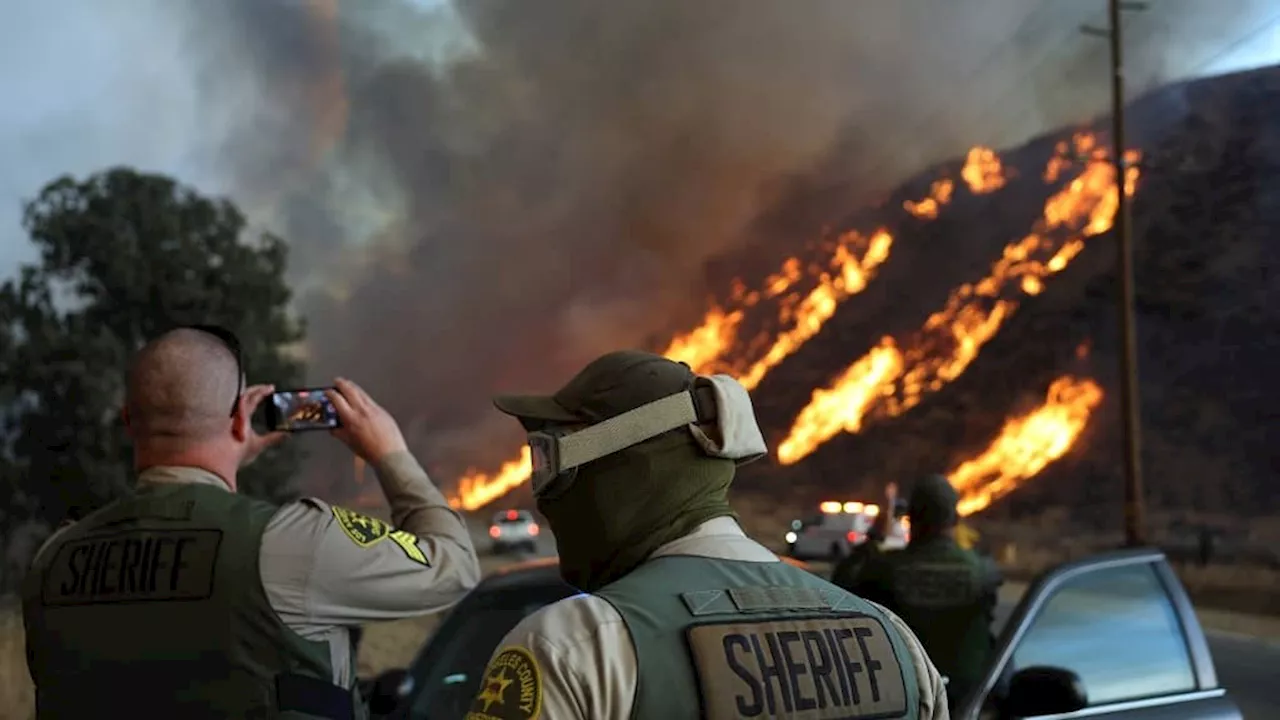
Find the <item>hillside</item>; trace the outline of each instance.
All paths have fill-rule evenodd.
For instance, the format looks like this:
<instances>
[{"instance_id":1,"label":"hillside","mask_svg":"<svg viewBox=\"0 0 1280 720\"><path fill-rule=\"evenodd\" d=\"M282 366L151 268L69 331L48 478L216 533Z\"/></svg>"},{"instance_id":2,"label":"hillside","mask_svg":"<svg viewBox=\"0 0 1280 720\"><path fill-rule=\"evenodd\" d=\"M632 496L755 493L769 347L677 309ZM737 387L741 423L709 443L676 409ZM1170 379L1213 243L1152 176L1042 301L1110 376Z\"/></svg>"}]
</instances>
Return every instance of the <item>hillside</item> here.
<instances>
[{"instance_id":1,"label":"hillside","mask_svg":"<svg viewBox=\"0 0 1280 720\"><path fill-rule=\"evenodd\" d=\"M1273 470L1280 465L1280 429L1272 403L1280 396L1280 379L1270 372L1280 339L1279 281L1273 276L1280 256L1280 91L1280 67L1161 88L1130 104L1130 146L1142 150L1141 177L1133 204L1145 476L1153 510L1198 521L1217 516L1274 514L1280 507ZM1083 253L1015 313L963 374L907 413L854 434L842 433L794 466L760 462L744 471L740 486L799 505L825 495L864 492L883 480L948 469L986 446L1008 417L1041 400L1052 378L1065 373L1094 378L1106 395L1073 449L1025 486L986 512L988 517L1017 517L1060 505L1099 529L1118 527L1121 469L1113 233L1089 238ZM727 292L732 277L759 278L776 269L777 257L810 251L793 239L885 226L898 238L891 256L865 291L845 301L817 335L766 377L753 394L768 440L775 448L816 387L821 387L886 334L907 333L943 304L952 288L980 277L1005 245L1028 232L1048 196L1063 185L1042 180L1049 157L1080 128L1066 128L1000 154L1010 178L999 192L976 196L960 188L939 219L924 222L902 211L903 202L926 195L935 177L956 171L959 162L932 169L900 188L879 208L849 215L838 171L800 180L785 207L760 223L756 239L745 251L719 259L708 271L708 283ZM1092 128L1104 143L1108 119Z\"/></svg>"}]
</instances>

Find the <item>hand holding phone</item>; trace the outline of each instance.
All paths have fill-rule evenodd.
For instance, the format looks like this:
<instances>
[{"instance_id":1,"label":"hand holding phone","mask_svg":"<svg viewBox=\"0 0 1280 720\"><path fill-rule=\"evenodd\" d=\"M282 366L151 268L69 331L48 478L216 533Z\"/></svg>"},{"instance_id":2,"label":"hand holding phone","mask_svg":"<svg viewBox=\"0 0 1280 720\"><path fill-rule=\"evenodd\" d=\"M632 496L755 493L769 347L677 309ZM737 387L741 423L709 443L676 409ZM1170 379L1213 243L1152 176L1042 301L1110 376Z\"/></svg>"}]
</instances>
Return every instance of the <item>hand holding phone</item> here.
<instances>
[{"instance_id":1,"label":"hand holding phone","mask_svg":"<svg viewBox=\"0 0 1280 720\"><path fill-rule=\"evenodd\" d=\"M407 450L407 444L394 417L370 397L368 393L355 383L339 377L335 382L335 388L328 391L328 396L335 407L343 425L332 432L357 455L370 464L376 464L386 456L396 452Z\"/></svg>"},{"instance_id":2,"label":"hand holding phone","mask_svg":"<svg viewBox=\"0 0 1280 720\"><path fill-rule=\"evenodd\" d=\"M273 392L265 409L266 421L270 431L299 432L314 430L332 430L342 426L339 414L328 394L333 388L308 388L302 389L284 390Z\"/></svg>"}]
</instances>

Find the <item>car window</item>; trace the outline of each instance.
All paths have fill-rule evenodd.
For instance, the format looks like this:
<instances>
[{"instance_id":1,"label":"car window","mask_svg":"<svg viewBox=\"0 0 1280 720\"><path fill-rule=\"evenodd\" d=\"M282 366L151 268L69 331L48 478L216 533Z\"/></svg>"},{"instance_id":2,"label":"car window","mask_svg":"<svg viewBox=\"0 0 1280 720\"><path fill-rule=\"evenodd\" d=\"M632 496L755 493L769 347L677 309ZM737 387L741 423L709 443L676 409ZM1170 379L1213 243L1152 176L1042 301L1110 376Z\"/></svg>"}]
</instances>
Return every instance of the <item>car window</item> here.
<instances>
[{"instance_id":1,"label":"car window","mask_svg":"<svg viewBox=\"0 0 1280 720\"><path fill-rule=\"evenodd\" d=\"M410 716L414 720L462 720L479 687L485 666L504 636L523 619L545 606L570 595L574 592L566 585L547 583L531 587L512 588L485 593L461 604L443 624L427 649L414 663L415 691Z\"/></svg>"},{"instance_id":2,"label":"car window","mask_svg":"<svg viewBox=\"0 0 1280 720\"><path fill-rule=\"evenodd\" d=\"M1196 680L1182 628L1165 588L1149 563L1094 570L1068 580L1051 595L1034 619L1013 654L1013 671L1033 666L1051 666L1075 671L1083 681L1090 706L1193 690Z\"/></svg>"}]
</instances>

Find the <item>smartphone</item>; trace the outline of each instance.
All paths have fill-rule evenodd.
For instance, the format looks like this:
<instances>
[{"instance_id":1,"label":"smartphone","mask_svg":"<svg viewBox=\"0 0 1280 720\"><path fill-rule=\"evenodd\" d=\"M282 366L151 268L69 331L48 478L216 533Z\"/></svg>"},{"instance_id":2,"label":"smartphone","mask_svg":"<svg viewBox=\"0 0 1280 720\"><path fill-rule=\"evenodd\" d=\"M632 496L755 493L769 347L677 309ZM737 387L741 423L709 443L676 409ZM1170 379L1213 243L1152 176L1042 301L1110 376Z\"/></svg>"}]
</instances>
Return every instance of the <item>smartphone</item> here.
<instances>
[{"instance_id":1,"label":"smartphone","mask_svg":"<svg viewBox=\"0 0 1280 720\"><path fill-rule=\"evenodd\" d=\"M292 432L333 429L341 426L338 413L326 393L334 388L307 388L272 392L270 402L265 405L265 420L270 431L283 431Z\"/></svg>"}]
</instances>

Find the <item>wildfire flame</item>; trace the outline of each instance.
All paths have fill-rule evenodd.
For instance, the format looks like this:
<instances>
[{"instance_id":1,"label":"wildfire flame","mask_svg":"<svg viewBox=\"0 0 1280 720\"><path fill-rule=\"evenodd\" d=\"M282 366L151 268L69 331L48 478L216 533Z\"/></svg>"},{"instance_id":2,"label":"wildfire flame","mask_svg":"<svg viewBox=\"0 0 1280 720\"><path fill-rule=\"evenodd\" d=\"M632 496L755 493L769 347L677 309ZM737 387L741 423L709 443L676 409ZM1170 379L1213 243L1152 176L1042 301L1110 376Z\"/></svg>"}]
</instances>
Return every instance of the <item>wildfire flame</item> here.
<instances>
[{"instance_id":1,"label":"wildfire flame","mask_svg":"<svg viewBox=\"0 0 1280 720\"><path fill-rule=\"evenodd\" d=\"M942 311L934 314L904 351L888 338L848 368L831 388L817 390L778 453L784 463L798 460L841 430L857 432L868 417L901 413L961 373L1017 306L1017 301L998 296L1013 284L1028 296L1040 292L1044 278L1063 269L1083 247L1083 238L1109 230L1115 213L1114 174L1092 135L1082 134L1060 147L1050 164L1055 176L1072 165L1071 156L1087 160L1083 173L1047 202L1035 232L1008 247L987 278L956 290ZM790 258L755 290L738 281L725 305L713 304L699 326L671 340L663 355L687 363L698 373L729 371L752 389L775 367L817 333L842 301L862 291L889 256L894 238L883 228L867 237L853 231L839 237L829 262L806 268L798 258ZM1006 425L1006 434L972 464L1015 441L1005 438L1016 428L1040 429L1045 460L1007 469L1011 481L992 470L987 504L1064 453L1079 432L1071 423L1055 425L1064 441L1050 442L1049 420L1035 420L1047 407ZM450 505L470 511L485 506L526 481L532 471L529 448L491 475L472 470L461 479ZM779 319L790 327L778 333L757 360L731 363L728 358L739 349L738 333L746 311L764 300L780 299ZM970 149L959 175L973 195L995 192L1008 181L998 155L988 147ZM933 219L952 199L955 181L945 177L934 182L927 198L903 207L922 219ZM1075 398L1086 406L1084 418L1098 401L1062 379L1050 389L1050 406ZM1063 226L1076 234L1057 246L1046 234ZM793 289L806 276L817 279L816 286L803 296ZM1126 188L1131 194L1137 178L1136 167L1126 173Z\"/></svg>"},{"instance_id":2,"label":"wildfire flame","mask_svg":"<svg viewBox=\"0 0 1280 720\"><path fill-rule=\"evenodd\" d=\"M822 273L816 287L794 308L788 306L783 309L793 320L792 327L778 335L766 353L743 373L734 373L739 381L748 389L754 389L769 372L806 342L817 334L842 301L866 288L875 271L889 256L894 238L884 229L879 229L868 241L856 233L849 233L844 236L831 261L832 273ZM860 261L849 249L849 245L868 245Z\"/></svg>"},{"instance_id":3,"label":"wildfire flame","mask_svg":"<svg viewBox=\"0 0 1280 720\"><path fill-rule=\"evenodd\" d=\"M973 148L968 152L965 164L961 171L961 176L973 194L986 194L1004 187L1008 179L1001 161L995 151L986 147L978 146Z\"/></svg>"},{"instance_id":4,"label":"wildfire flame","mask_svg":"<svg viewBox=\"0 0 1280 720\"><path fill-rule=\"evenodd\" d=\"M1057 379L1050 385L1045 402L1033 411L1007 421L1000 434L984 452L956 467L947 477L962 496L957 509L963 517L983 510L996 500L1008 494L1053 462L1061 458L1073 445L1086 426L1094 409L1099 405L1103 397L1103 390L1092 380L1065 376Z\"/></svg>"},{"instance_id":5,"label":"wildfire flame","mask_svg":"<svg viewBox=\"0 0 1280 720\"><path fill-rule=\"evenodd\" d=\"M972 194L981 195L996 191L1004 186L1008 179L1001 161L997 153L989 147L977 146L968 150L965 163L960 174ZM954 181L948 178L941 178L932 183L928 196L917 201L904 201L903 208L917 218L931 220L937 218L941 208L951 202L955 186Z\"/></svg>"},{"instance_id":6,"label":"wildfire flame","mask_svg":"<svg viewBox=\"0 0 1280 720\"><path fill-rule=\"evenodd\" d=\"M699 326L685 334L676 336L662 354L666 357L688 364L693 371L703 374L713 373L719 370L723 358L736 344L738 327L747 309L756 305L762 300L771 299L783 294L803 278L802 264L798 258L793 257L786 260L778 272L766 278L761 288L748 291L741 281L735 282L729 303L734 309L728 310L713 303Z\"/></svg>"},{"instance_id":7,"label":"wildfire flame","mask_svg":"<svg viewBox=\"0 0 1280 720\"><path fill-rule=\"evenodd\" d=\"M527 445L522 448L520 457L505 463L491 477L472 470L459 481L456 496L450 498L450 505L455 508L460 508L468 511L478 509L496 500L528 480L532 470L530 449Z\"/></svg>"},{"instance_id":8,"label":"wildfire flame","mask_svg":"<svg viewBox=\"0 0 1280 720\"><path fill-rule=\"evenodd\" d=\"M918 201L904 201L903 208L918 218L925 219L936 219L941 205L949 204L954 188L954 184L952 180L944 178L936 181L931 185L930 195Z\"/></svg>"},{"instance_id":9,"label":"wildfire flame","mask_svg":"<svg viewBox=\"0 0 1280 720\"><path fill-rule=\"evenodd\" d=\"M893 338L885 337L869 354L851 364L829 387L815 390L809 404L798 414L787 437L778 445L778 460L785 465L798 462L841 432L860 432L868 418L893 417L902 414L962 374L1020 304L1017 299L1001 296L1014 287L1026 296L1040 293L1044 279L1063 270L1083 250L1085 238L1110 230L1117 208L1114 167L1091 134L1078 134L1075 139L1076 154L1088 157L1082 173L1046 201L1043 213L1032 233L1009 245L984 279L958 287L950 296L944 308L931 315L920 330L902 346ZM1131 194L1136 187L1137 167L1126 168L1126 190ZM1064 228L1069 234L1065 241L1057 244L1052 236Z\"/></svg>"}]
</instances>

